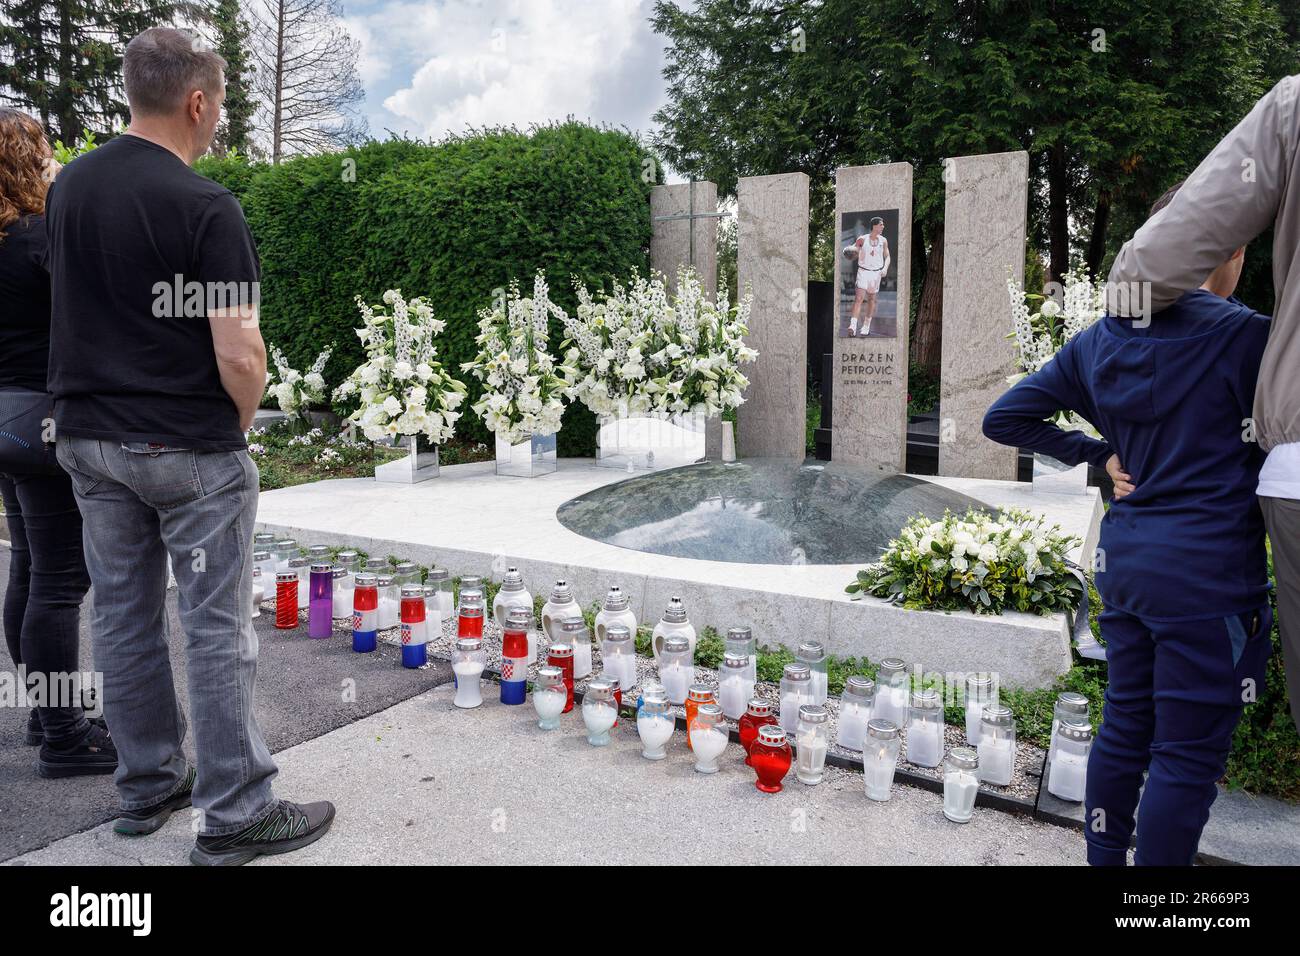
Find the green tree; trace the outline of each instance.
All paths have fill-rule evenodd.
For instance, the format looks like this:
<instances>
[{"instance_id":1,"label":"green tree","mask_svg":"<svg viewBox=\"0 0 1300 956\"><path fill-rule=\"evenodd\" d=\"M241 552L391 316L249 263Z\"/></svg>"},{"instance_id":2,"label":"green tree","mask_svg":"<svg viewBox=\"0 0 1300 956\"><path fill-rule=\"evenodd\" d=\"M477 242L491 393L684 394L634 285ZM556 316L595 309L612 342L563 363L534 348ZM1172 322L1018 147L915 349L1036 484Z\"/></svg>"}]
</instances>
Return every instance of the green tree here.
<instances>
[{"instance_id":1,"label":"green tree","mask_svg":"<svg viewBox=\"0 0 1300 956\"><path fill-rule=\"evenodd\" d=\"M174 23L178 17L201 18L207 14L204 4L161 0L7 0L0 24L0 101L35 114L53 135L69 144L86 131L110 135L116 122L129 117L121 82L122 49L129 40L147 28Z\"/></svg>"},{"instance_id":2,"label":"green tree","mask_svg":"<svg viewBox=\"0 0 1300 956\"><path fill-rule=\"evenodd\" d=\"M226 94L223 106L223 118L213 143L212 151L219 156L226 156L231 150L248 154L252 145L252 123L256 102L250 86L253 71L248 46L249 26L241 11L240 0L217 0L212 10L212 21L216 37L216 50L226 61Z\"/></svg>"},{"instance_id":3,"label":"green tree","mask_svg":"<svg viewBox=\"0 0 1300 956\"><path fill-rule=\"evenodd\" d=\"M724 194L733 194L737 177L800 169L813 179L814 245L833 229L833 174L838 166L906 160L915 167L913 275L923 276L913 335L913 357L925 368L938 371L941 320L944 198L943 159L953 156L1024 148L1031 155L1030 236L1033 247L1046 251L1050 276L1058 277L1077 259L1096 272L1162 189L1189 169L1284 70L1295 47L1293 13L1289 38L1276 0L1151 0L1139 5L1119 0L702 0L688 11L659 0L651 23L670 40L665 71L669 102L655 117L662 126L657 144L670 164L684 174L715 180Z\"/></svg>"}]
</instances>

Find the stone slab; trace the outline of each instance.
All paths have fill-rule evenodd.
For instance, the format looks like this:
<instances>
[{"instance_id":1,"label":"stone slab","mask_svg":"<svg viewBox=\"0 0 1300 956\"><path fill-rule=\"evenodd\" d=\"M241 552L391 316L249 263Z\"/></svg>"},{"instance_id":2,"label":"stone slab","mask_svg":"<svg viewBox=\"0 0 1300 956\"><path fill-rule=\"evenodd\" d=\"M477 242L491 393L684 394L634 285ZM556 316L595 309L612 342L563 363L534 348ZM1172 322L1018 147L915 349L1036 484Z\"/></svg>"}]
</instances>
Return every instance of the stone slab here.
<instances>
[{"instance_id":1,"label":"stone slab","mask_svg":"<svg viewBox=\"0 0 1300 956\"><path fill-rule=\"evenodd\" d=\"M1013 152L951 158L945 162L946 187L940 416L939 474L1001 480L1016 478L1018 450L990 442L982 434L982 420L989 406L1007 389L1007 377L1016 372L1015 345L1007 336L1012 329L1007 288L1008 278L1023 284L1027 219L1028 153Z\"/></svg>"},{"instance_id":2,"label":"stone slab","mask_svg":"<svg viewBox=\"0 0 1300 956\"><path fill-rule=\"evenodd\" d=\"M754 364L745 369L750 381L743 405L738 409L738 453L741 457L806 458L808 229L809 225L809 177L803 173L741 178L738 185L738 231L737 270L739 295L752 295L748 343L760 353Z\"/></svg>"},{"instance_id":3,"label":"stone slab","mask_svg":"<svg viewBox=\"0 0 1300 956\"><path fill-rule=\"evenodd\" d=\"M810 637L825 641L835 652L881 656L880 652L911 654L941 672L960 667L998 671L1008 685L1041 686L1070 665L1064 618L1009 615L998 618L901 610L872 597L851 603L842 589L853 580L859 565L768 565L677 558L625 549L583 537L560 525L555 512L564 501L626 476L593 466L589 459L561 459L556 473L533 479L497 478L490 462L444 467L439 478L413 486L380 485L369 479L339 479L264 492L259 500L258 529L296 538L302 543L347 544L380 556L398 555L461 572L500 575L507 565L517 565L535 594L560 577L574 582L576 598L585 605L598 600L613 583L628 591L639 621L656 621L672 594L683 596L697 626L748 623L763 646L793 646ZM1033 495L1027 484L936 478L940 483L994 506L1012 504L1045 512L1068 532L1096 540L1092 526L1101 510L1095 489L1087 496Z\"/></svg>"},{"instance_id":4,"label":"stone slab","mask_svg":"<svg viewBox=\"0 0 1300 956\"><path fill-rule=\"evenodd\" d=\"M911 241L913 168L908 162L843 168L836 170L834 325L832 344L835 353L833 395L832 460L860 465L873 472L899 473L906 472L907 395L908 389ZM856 265L841 254L841 227L844 214L897 210L897 236L891 236L891 271L896 273L897 293L893 301L895 337L840 338L841 284L847 275L855 275Z\"/></svg>"}]
</instances>

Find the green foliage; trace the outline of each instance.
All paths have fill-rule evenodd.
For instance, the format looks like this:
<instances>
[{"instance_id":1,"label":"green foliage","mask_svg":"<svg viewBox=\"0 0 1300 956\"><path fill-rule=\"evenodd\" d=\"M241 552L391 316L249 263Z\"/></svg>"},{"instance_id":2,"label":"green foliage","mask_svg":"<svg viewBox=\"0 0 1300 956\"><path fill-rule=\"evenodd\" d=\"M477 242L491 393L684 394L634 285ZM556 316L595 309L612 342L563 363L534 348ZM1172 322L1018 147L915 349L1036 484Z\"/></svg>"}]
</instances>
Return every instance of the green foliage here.
<instances>
[{"instance_id":1,"label":"green foliage","mask_svg":"<svg viewBox=\"0 0 1300 956\"><path fill-rule=\"evenodd\" d=\"M241 12L240 0L217 0L212 6L211 19L217 34L216 52L226 60L226 93L222 108L222 119L215 136L212 148L215 153L225 156L235 152L247 153L251 145L252 123L256 102L251 86L254 72L248 43L250 28Z\"/></svg>"},{"instance_id":2,"label":"green foliage","mask_svg":"<svg viewBox=\"0 0 1300 956\"><path fill-rule=\"evenodd\" d=\"M725 653L725 641L715 628L706 625L698 634L693 662L697 665L717 669L721 668Z\"/></svg>"},{"instance_id":3,"label":"green foliage","mask_svg":"<svg viewBox=\"0 0 1300 956\"><path fill-rule=\"evenodd\" d=\"M594 288L648 269L649 185L640 178L645 148L629 133L570 122L520 131L510 129L489 130L431 145L400 139L372 143L337 153L287 159L277 167L206 158L197 167L239 196L262 260L261 321L264 337L281 345L291 362L306 363L329 341L337 346L324 375L332 387L362 361L355 296L376 302L389 287L429 298L437 316L448 323L439 345L442 362L451 369L474 358L478 311L514 278L526 284L537 270L545 272L555 300L568 310L575 307L571 275ZM569 407L558 439L561 456L594 454L595 418L583 408ZM470 412L458 424L459 436L488 443L490 435ZM480 384L472 381L467 407L479 397ZM563 337L558 326L550 331L556 343Z\"/></svg>"},{"instance_id":4,"label":"green foliage","mask_svg":"<svg viewBox=\"0 0 1300 956\"><path fill-rule=\"evenodd\" d=\"M940 384L938 375L934 374L922 366L913 363L909 366L908 389L908 417L924 414L937 410L939 402Z\"/></svg>"},{"instance_id":5,"label":"green foliage","mask_svg":"<svg viewBox=\"0 0 1300 956\"><path fill-rule=\"evenodd\" d=\"M82 135L70 145L65 144L62 139L56 140L52 148L53 158L61 165L66 165L79 156L91 151L99 145L96 141L96 135L88 129L83 129Z\"/></svg>"},{"instance_id":6,"label":"green foliage","mask_svg":"<svg viewBox=\"0 0 1300 956\"><path fill-rule=\"evenodd\" d=\"M814 453L816 448L815 437L815 432L821 425L821 400L810 389L806 401L806 415L805 446L806 452L810 455Z\"/></svg>"},{"instance_id":7,"label":"green foliage","mask_svg":"<svg viewBox=\"0 0 1300 956\"><path fill-rule=\"evenodd\" d=\"M264 491L323 479L372 476L375 465L405 452L361 442L350 441L332 423L308 430L292 422L281 420L263 428L255 428L249 433L250 454L259 471L260 489Z\"/></svg>"}]
</instances>

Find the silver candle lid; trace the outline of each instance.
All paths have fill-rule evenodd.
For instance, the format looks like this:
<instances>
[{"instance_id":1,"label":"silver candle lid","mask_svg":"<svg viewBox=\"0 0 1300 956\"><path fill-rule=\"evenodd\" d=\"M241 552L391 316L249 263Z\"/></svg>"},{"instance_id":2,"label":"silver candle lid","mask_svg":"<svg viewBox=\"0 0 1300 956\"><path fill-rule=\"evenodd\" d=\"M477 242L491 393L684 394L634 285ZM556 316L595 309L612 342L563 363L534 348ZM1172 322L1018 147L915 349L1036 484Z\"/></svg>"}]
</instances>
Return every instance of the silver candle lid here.
<instances>
[{"instance_id":1,"label":"silver candle lid","mask_svg":"<svg viewBox=\"0 0 1300 956\"><path fill-rule=\"evenodd\" d=\"M773 712L773 706L769 701L755 697L748 702L747 709L747 713L753 716L770 716Z\"/></svg>"},{"instance_id":2,"label":"silver candle lid","mask_svg":"<svg viewBox=\"0 0 1300 956\"><path fill-rule=\"evenodd\" d=\"M689 652L690 646L689 640L683 635L671 635L664 640L663 653L682 653Z\"/></svg>"},{"instance_id":3,"label":"silver candle lid","mask_svg":"<svg viewBox=\"0 0 1300 956\"><path fill-rule=\"evenodd\" d=\"M982 709L982 722L995 726L1011 726L1013 722L1013 715L1011 710L1003 705L991 704Z\"/></svg>"},{"instance_id":4,"label":"silver candle lid","mask_svg":"<svg viewBox=\"0 0 1300 956\"><path fill-rule=\"evenodd\" d=\"M572 645L565 643L552 643L549 648L547 657L569 658L573 658L574 650Z\"/></svg>"},{"instance_id":5,"label":"silver candle lid","mask_svg":"<svg viewBox=\"0 0 1300 956\"><path fill-rule=\"evenodd\" d=\"M961 770L974 771L978 769L979 761L977 750L969 747L955 747L949 752L947 760L954 767Z\"/></svg>"},{"instance_id":6,"label":"silver candle lid","mask_svg":"<svg viewBox=\"0 0 1300 956\"><path fill-rule=\"evenodd\" d=\"M572 603L574 599L572 590L566 580L557 580L554 585L550 593L549 602L555 604L565 604Z\"/></svg>"},{"instance_id":7,"label":"silver candle lid","mask_svg":"<svg viewBox=\"0 0 1300 956\"><path fill-rule=\"evenodd\" d=\"M993 679L991 675L982 673L968 675L966 679L966 692L968 697L977 700L982 700L991 696L993 685Z\"/></svg>"},{"instance_id":8,"label":"silver candle lid","mask_svg":"<svg viewBox=\"0 0 1300 956\"><path fill-rule=\"evenodd\" d=\"M333 573L333 566L328 562L313 562L310 566L311 573Z\"/></svg>"},{"instance_id":9,"label":"silver candle lid","mask_svg":"<svg viewBox=\"0 0 1300 956\"><path fill-rule=\"evenodd\" d=\"M754 648L754 640L752 630L749 626L737 626L729 629L724 642L725 647L743 647L747 656Z\"/></svg>"},{"instance_id":10,"label":"silver candle lid","mask_svg":"<svg viewBox=\"0 0 1300 956\"><path fill-rule=\"evenodd\" d=\"M1088 699L1083 695L1077 692L1067 691L1059 694L1056 700L1057 709L1063 712L1087 716L1089 712Z\"/></svg>"},{"instance_id":11,"label":"silver candle lid","mask_svg":"<svg viewBox=\"0 0 1300 956\"><path fill-rule=\"evenodd\" d=\"M724 671L728 669L748 670L749 659L748 655L744 655L729 653L724 654L723 669Z\"/></svg>"},{"instance_id":12,"label":"silver candle lid","mask_svg":"<svg viewBox=\"0 0 1300 956\"><path fill-rule=\"evenodd\" d=\"M1066 720L1061 725L1058 731L1060 738L1078 742L1087 742L1093 739L1093 730L1090 722L1083 720Z\"/></svg>"},{"instance_id":13,"label":"silver candle lid","mask_svg":"<svg viewBox=\"0 0 1300 956\"><path fill-rule=\"evenodd\" d=\"M848 696L867 699L874 697L876 686L874 681L863 675L850 675L846 680L843 693Z\"/></svg>"},{"instance_id":14,"label":"silver candle lid","mask_svg":"<svg viewBox=\"0 0 1300 956\"><path fill-rule=\"evenodd\" d=\"M513 631L522 630L526 631L531 627L532 615L531 609L522 605L513 605L506 610L506 627Z\"/></svg>"},{"instance_id":15,"label":"silver candle lid","mask_svg":"<svg viewBox=\"0 0 1300 956\"><path fill-rule=\"evenodd\" d=\"M423 592L426 600L431 597L435 597L438 593L438 589L436 585L426 583L423 587Z\"/></svg>"},{"instance_id":16,"label":"silver candle lid","mask_svg":"<svg viewBox=\"0 0 1300 956\"><path fill-rule=\"evenodd\" d=\"M357 573L355 577L356 588L371 587L377 587L377 577L374 573L362 571Z\"/></svg>"},{"instance_id":17,"label":"silver candle lid","mask_svg":"<svg viewBox=\"0 0 1300 956\"><path fill-rule=\"evenodd\" d=\"M562 679L563 674L563 670L559 667L552 665L544 665L537 668L537 675L539 682L543 681L554 681Z\"/></svg>"},{"instance_id":18,"label":"silver candle lid","mask_svg":"<svg viewBox=\"0 0 1300 956\"><path fill-rule=\"evenodd\" d=\"M621 588L617 586L612 586L607 593L603 607L606 611L620 611L627 610L630 605L630 600L628 596L622 592Z\"/></svg>"},{"instance_id":19,"label":"silver candle lid","mask_svg":"<svg viewBox=\"0 0 1300 956\"><path fill-rule=\"evenodd\" d=\"M666 689L663 684L656 680L651 679L642 684L641 691L641 698L646 699L661 697L666 698Z\"/></svg>"},{"instance_id":20,"label":"silver candle lid","mask_svg":"<svg viewBox=\"0 0 1300 956\"><path fill-rule=\"evenodd\" d=\"M464 637L458 639L455 646L456 650L462 652L475 652L481 650L483 645L482 639L478 637Z\"/></svg>"},{"instance_id":21,"label":"silver candle lid","mask_svg":"<svg viewBox=\"0 0 1300 956\"><path fill-rule=\"evenodd\" d=\"M307 554L311 557L315 558L318 557L323 558L327 556L329 550L328 545L318 544L316 545L312 545L307 548Z\"/></svg>"},{"instance_id":22,"label":"silver candle lid","mask_svg":"<svg viewBox=\"0 0 1300 956\"><path fill-rule=\"evenodd\" d=\"M309 566L309 559L305 557L294 557L289 559L288 564L289 568L297 569Z\"/></svg>"},{"instance_id":23,"label":"silver candle lid","mask_svg":"<svg viewBox=\"0 0 1300 956\"><path fill-rule=\"evenodd\" d=\"M796 654L797 659L807 662L819 662L826 656L824 646L818 641L813 640L801 643Z\"/></svg>"},{"instance_id":24,"label":"silver candle lid","mask_svg":"<svg viewBox=\"0 0 1300 956\"><path fill-rule=\"evenodd\" d=\"M690 685L688 689L687 699L696 702L703 703L712 701L714 697L714 692L708 684L696 682Z\"/></svg>"},{"instance_id":25,"label":"silver candle lid","mask_svg":"<svg viewBox=\"0 0 1300 956\"><path fill-rule=\"evenodd\" d=\"M350 573L348 568L340 566L335 566L331 568L332 578L336 580L344 578Z\"/></svg>"},{"instance_id":26,"label":"silver candle lid","mask_svg":"<svg viewBox=\"0 0 1300 956\"><path fill-rule=\"evenodd\" d=\"M430 568L427 574L426 582L432 582L437 583L449 580L449 573L446 568Z\"/></svg>"},{"instance_id":27,"label":"silver candle lid","mask_svg":"<svg viewBox=\"0 0 1300 956\"><path fill-rule=\"evenodd\" d=\"M255 562L262 563L269 561L271 559L271 555L269 551L261 550L253 552L253 559Z\"/></svg>"},{"instance_id":28,"label":"silver candle lid","mask_svg":"<svg viewBox=\"0 0 1300 956\"><path fill-rule=\"evenodd\" d=\"M359 561L360 557L358 552L354 550L343 550L338 552L336 562L341 565L347 567L353 566Z\"/></svg>"},{"instance_id":29,"label":"silver candle lid","mask_svg":"<svg viewBox=\"0 0 1300 956\"><path fill-rule=\"evenodd\" d=\"M400 574L415 572L418 566L413 562L408 560L397 561L394 567L396 572Z\"/></svg>"},{"instance_id":30,"label":"silver candle lid","mask_svg":"<svg viewBox=\"0 0 1300 956\"><path fill-rule=\"evenodd\" d=\"M463 575L460 580L460 590L473 589L481 589L483 581L482 577L478 575Z\"/></svg>"},{"instance_id":31,"label":"silver candle lid","mask_svg":"<svg viewBox=\"0 0 1300 956\"><path fill-rule=\"evenodd\" d=\"M517 568L512 566L507 568L502 580L501 590L513 592L525 590L524 583L521 575Z\"/></svg>"},{"instance_id":32,"label":"silver candle lid","mask_svg":"<svg viewBox=\"0 0 1300 956\"><path fill-rule=\"evenodd\" d=\"M894 722L884 719L873 719L868 722L867 728L867 732L870 737L880 740L891 740L899 737L899 728Z\"/></svg>"},{"instance_id":33,"label":"silver candle lid","mask_svg":"<svg viewBox=\"0 0 1300 956\"><path fill-rule=\"evenodd\" d=\"M616 646L621 650L625 642L631 642L632 638L631 630L624 624L616 623L608 626L605 633L604 644Z\"/></svg>"},{"instance_id":34,"label":"silver candle lid","mask_svg":"<svg viewBox=\"0 0 1300 956\"><path fill-rule=\"evenodd\" d=\"M590 680L587 685L584 697L599 700L613 700L614 696L615 681L609 677L599 676Z\"/></svg>"},{"instance_id":35,"label":"silver candle lid","mask_svg":"<svg viewBox=\"0 0 1300 956\"><path fill-rule=\"evenodd\" d=\"M387 587L393 585L393 575L390 573L381 573L376 575L378 587Z\"/></svg>"},{"instance_id":36,"label":"silver candle lid","mask_svg":"<svg viewBox=\"0 0 1300 956\"><path fill-rule=\"evenodd\" d=\"M786 732L781 728L779 724L767 724L759 727L758 732L757 739L764 744L770 746L779 746L786 743L787 737Z\"/></svg>"},{"instance_id":37,"label":"silver candle lid","mask_svg":"<svg viewBox=\"0 0 1300 956\"><path fill-rule=\"evenodd\" d=\"M893 657L882 659L878 668L878 678L881 683L885 683L894 678L907 672L907 666L906 662L899 658Z\"/></svg>"},{"instance_id":38,"label":"silver candle lid","mask_svg":"<svg viewBox=\"0 0 1300 956\"><path fill-rule=\"evenodd\" d=\"M401 587L401 597L404 599L417 597L422 599L424 595L423 585L414 583L404 583Z\"/></svg>"},{"instance_id":39,"label":"silver candle lid","mask_svg":"<svg viewBox=\"0 0 1300 956\"><path fill-rule=\"evenodd\" d=\"M800 705L798 712L798 720L814 724L825 723L828 719L828 714L826 708L820 705Z\"/></svg>"},{"instance_id":40,"label":"silver candle lid","mask_svg":"<svg viewBox=\"0 0 1300 956\"><path fill-rule=\"evenodd\" d=\"M580 615L563 619L560 623L560 629L563 634L570 635L584 635L588 632L585 620Z\"/></svg>"},{"instance_id":41,"label":"silver candle lid","mask_svg":"<svg viewBox=\"0 0 1300 956\"><path fill-rule=\"evenodd\" d=\"M295 571L289 570L283 570L276 573L276 579L277 583L297 583L298 577Z\"/></svg>"},{"instance_id":42,"label":"silver candle lid","mask_svg":"<svg viewBox=\"0 0 1300 956\"><path fill-rule=\"evenodd\" d=\"M810 670L806 664L796 663L787 663L783 669L783 679L795 681L806 681L811 679Z\"/></svg>"},{"instance_id":43,"label":"silver candle lid","mask_svg":"<svg viewBox=\"0 0 1300 956\"><path fill-rule=\"evenodd\" d=\"M676 624L685 623L688 621L687 611L681 598L674 595L670 600L664 612L662 619L664 623Z\"/></svg>"},{"instance_id":44,"label":"silver candle lid","mask_svg":"<svg viewBox=\"0 0 1300 956\"><path fill-rule=\"evenodd\" d=\"M724 716L721 706L716 703L708 702L710 703L701 703L696 712L697 716L709 715L720 719Z\"/></svg>"},{"instance_id":45,"label":"silver candle lid","mask_svg":"<svg viewBox=\"0 0 1300 956\"><path fill-rule=\"evenodd\" d=\"M941 701L940 696L937 690L930 688L922 688L914 691L911 698L911 707L921 709L935 709L941 707Z\"/></svg>"},{"instance_id":46,"label":"silver candle lid","mask_svg":"<svg viewBox=\"0 0 1300 956\"><path fill-rule=\"evenodd\" d=\"M389 570L389 565L386 559L380 558L368 558L363 565L364 569L371 572L377 573Z\"/></svg>"},{"instance_id":47,"label":"silver candle lid","mask_svg":"<svg viewBox=\"0 0 1300 956\"><path fill-rule=\"evenodd\" d=\"M254 534L253 539L255 546L270 545L275 542L275 537L273 533L263 532Z\"/></svg>"},{"instance_id":48,"label":"silver candle lid","mask_svg":"<svg viewBox=\"0 0 1300 956\"><path fill-rule=\"evenodd\" d=\"M291 538L286 538L284 539L280 539L275 542L275 547L280 550L297 550L298 546L297 541Z\"/></svg>"}]
</instances>

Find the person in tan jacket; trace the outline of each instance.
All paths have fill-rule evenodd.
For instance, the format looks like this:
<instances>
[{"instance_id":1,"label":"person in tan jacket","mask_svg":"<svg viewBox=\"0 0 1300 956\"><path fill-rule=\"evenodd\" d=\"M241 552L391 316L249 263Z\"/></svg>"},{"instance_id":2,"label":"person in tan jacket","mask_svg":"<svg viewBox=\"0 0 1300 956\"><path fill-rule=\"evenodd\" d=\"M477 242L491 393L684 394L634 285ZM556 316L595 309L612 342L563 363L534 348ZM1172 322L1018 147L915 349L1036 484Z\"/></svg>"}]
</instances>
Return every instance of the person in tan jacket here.
<instances>
[{"instance_id":1,"label":"person in tan jacket","mask_svg":"<svg viewBox=\"0 0 1300 956\"><path fill-rule=\"evenodd\" d=\"M1243 441L1257 441L1267 454L1257 489L1271 543L1277 587L1278 617L1286 666L1292 717L1300 730L1300 76L1290 76L1277 83L1199 165L1166 207L1151 217L1121 249L1112 266L1106 291L1108 311L1118 316L1152 316L1198 286L1235 251L1273 226L1273 268L1277 299L1272 326L1259 371L1252 418L1242 421ZM1140 486L1143 476L1134 474L1133 483Z\"/></svg>"}]
</instances>

